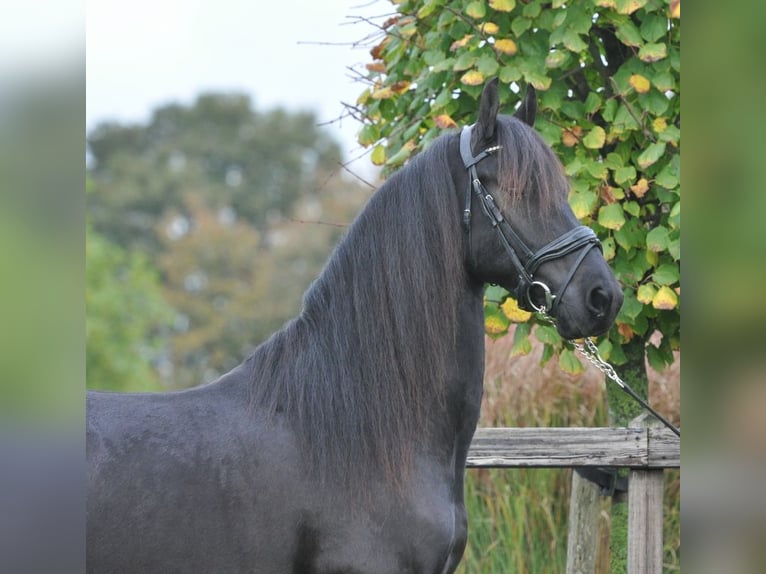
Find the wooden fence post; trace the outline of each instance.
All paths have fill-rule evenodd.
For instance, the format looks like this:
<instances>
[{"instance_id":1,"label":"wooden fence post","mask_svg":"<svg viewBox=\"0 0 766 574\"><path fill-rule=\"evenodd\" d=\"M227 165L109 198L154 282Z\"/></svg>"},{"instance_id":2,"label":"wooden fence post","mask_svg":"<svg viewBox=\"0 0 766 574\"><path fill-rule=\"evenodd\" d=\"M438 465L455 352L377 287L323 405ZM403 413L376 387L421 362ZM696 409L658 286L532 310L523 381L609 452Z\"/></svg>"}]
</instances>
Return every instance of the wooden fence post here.
<instances>
[{"instance_id":1,"label":"wooden fence post","mask_svg":"<svg viewBox=\"0 0 766 574\"><path fill-rule=\"evenodd\" d=\"M600 486L582 476L573 468L572 477L572 488L569 512L566 574L594 574L598 544L600 506L601 508Z\"/></svg>"},{"instance_id":2,"label":"wooden fence post","mask_svg":"<svg viewBox=\"0 0 766 574\"><path fill-rule=\"evenodd\" d=\"M662 469L631 469L629 476L628 501L628 555L627 570L628 574L663 574L663 508L664 482ZM631 422L631 427L652 427L657 425L642 415Z\"/></svg>"}]
</instances>

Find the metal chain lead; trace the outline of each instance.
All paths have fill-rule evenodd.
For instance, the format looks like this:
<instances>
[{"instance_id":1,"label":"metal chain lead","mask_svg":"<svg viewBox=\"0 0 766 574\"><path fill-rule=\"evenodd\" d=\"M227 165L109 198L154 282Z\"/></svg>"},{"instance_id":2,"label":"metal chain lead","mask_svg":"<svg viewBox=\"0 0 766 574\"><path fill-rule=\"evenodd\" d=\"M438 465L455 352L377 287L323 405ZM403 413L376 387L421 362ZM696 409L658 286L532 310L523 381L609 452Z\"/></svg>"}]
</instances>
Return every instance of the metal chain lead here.
<instances>
[{"instance_id":1,"label":"metal chain lead","mask_svg":"<svg viewBox=\"0 0 766 574\"><path fill-rule=\"evenodd\" d=\"M603 359L600 355L596 346L590 338L585 338L582 343L571 340L569 342L592 364L599 370L605 374L607 378L615 383L627 394L639 403L643 408L647 410L675 434L680 438L680 430L656 411L627 384L619 376L612 365ZM552 325L556 325L555 319L548 314L544 306L538 309L538 315L543 319Z\"/></svg>"}]
</instances>

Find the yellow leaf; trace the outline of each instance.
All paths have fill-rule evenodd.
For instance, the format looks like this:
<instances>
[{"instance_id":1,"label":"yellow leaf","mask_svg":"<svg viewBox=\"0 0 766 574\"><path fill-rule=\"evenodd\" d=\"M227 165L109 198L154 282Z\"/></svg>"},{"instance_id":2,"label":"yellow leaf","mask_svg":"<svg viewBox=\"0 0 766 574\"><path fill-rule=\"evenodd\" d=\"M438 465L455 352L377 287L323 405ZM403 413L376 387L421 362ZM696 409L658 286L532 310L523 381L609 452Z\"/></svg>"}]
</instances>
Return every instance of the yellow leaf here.
<instances>
[{"instance_id":1,"label":"yellow leaf","mask_svg":"<svg viewBox=\"0 0 766 574\"><path fill-rule=\"evenodd\" d=\"M616 6L618 13L628 15L643 7L647 2L647 0L617 0Z\"/></svg>"},{"instance_id":2,"label":"yellow leaf","mask_svg":"<svg viewBox=\"0 0 766 574\"><path fill-rule=\"evenodd\" d=\"M508 297L501 306L503 313L512 321L518 323L527 321L532 317L532 313L520 309L515 299Z\"/></svg>"},{"instance_id":3,"label":"yellow leaf","mask_svg":"<svg viewBox=\"0 0 766 574\"><path fill-rule=\"evenodd\" d=\"M512 11L515 6L515 0L489 0L489 6L497 11L504 12L508 12Z\"/></svg>"},{"instance_id":4,"label":"yellow leaf","mask_svg":"<svg viewBox=\"0 0 766 574\"><path fill-rule=\"evenodd\" d=\"M357 99L357 105L362 105L366 103L369 99L371 95L370 89L368 88L367 87Z\"/></svg>"},{"instance_id":5,"label":"yellow leaf","mask_svg":"<svg viewBox=\"0 0 766 574\"><path fill-rule=\"evenodd\" d=\"M564 129L562 132L562 143L568 147L572 147L578 143L582 134L582 128L579 126L575 126L570 129Z\"/></svg>"},{"instance_id":6,"label":"yellow leaf","mask_svg":"<svg viewBox=\"0 0 766 574\"><path fill-rule=\"evenodd\" d=\"M381 73L385 72L385 63L379 60L374 62L366 64L366 67L369 71Z\"/></svg>"},{"instance_id":7,"label":"yellow leaf","mask_svg":"<svg viewBox=\"0 0 766 574\"><path fill-rule=\"evenodd\" d=\"M447 114L442 114L434 117L434 120L437 126L442 129L452 128L457 126L456 122Z\"/></svg>"},{"instance_id":8,"label":"yellow leaf","mask_svg":"<svg viewBox=\"0 0 766 574\"><path fill-rule=\"evenodd\" d=\"M652 126L654 130L657 134L664 132L667 128L667 123L664 117L659 117L652 121Z\"/></svg>"},{"instance_id":9,"label":"yellow leaf","mask_svg":"<svg viewBox=\"0 0 766 574\"><path fill-rule=\"evenodd\" d=\"M395 83L390 87L392 91L397 94L401 94L407 91L411 84L409 81L402 80L404 81L399 81Z\"/></svg>"},{"instance_id":10,"label":"yellow leaf","mask_svg":"<svg viewBox=\"0 0 766 574\"><path fill-rule=\"evenodd\" d=\"M509 39L501 39L496 41L494 45L495 49L502 53L510 55L514 55L517 51L517 45L513 40Z\"/></svg>"},{"instance_id":11,"label":"yellow leaf","mask_svg":"<svg viewBox=\"0 0 766 574\"><path fill-rule=\"evenodd\" d=\"M486 13L486 9L485 5L481 2L477 0L472 2L468 4L465 9L465 13L472 18L476 19L480 19L484 17Z\"/></svg>"},{"instance_id":12,"label":"yellow leaf","mask_svg":"<svg viewBox=\"0 0 766 574\"><path fill-rule=\"evenodd\" d=\"M371 97L378 100L392 98L393 94L391 87L383 87L373 92Z\"/></svg>"},{"instance_id":13,"label":"yellow leaf","mask_svg":"<svg viewBox=\"0 0 766 574\"><path fill-rule=\"evenodd\" d=\"M605 130L599 126L595 126L583 139L583 143L587 148L592 149L599 149L603 147L605 143L606 135Z\"/></svg>"},{"instance_id":14,"label":"yellow leaf","mask_svg":"<svg viewBox=\"0 0 766 574\"><path fill-rule=\"evenodd\" d=\"M652 300L652 305L655 309L662 310L672 310L678 305L678 296L672 289L667 286L662 286L655 295Z\"/></svg>"},{"instance_id":15,"label":"yellow leaf","mask_svg":"<svg viewBox=\"0 0 766 574\"><path fill-rule=\"evenodd\" d=\"M475 86L480 85L484 82L484 77L482 73L476 70L472 70L465 73L461 78L461 82L467 85Z\"/></svg>"},{"instance_id":16,"label":"yellow leaf","mask_svg":"<svg viewBox=\"0 0 766 574\"><path fill-rule=\"evenodd\" d=\"M681 0L670 0L670 14L671 18L681 19L679 18L681 13L680 8Z\"/></svg>"},{"instance_id":17,"label":"yellow leaf","mask_svg":"<svg viewBox=\"0 0 766 574\"><path fill-rule=\"evenodd\" d=\"M492 335L496 335L504 333L507 329L508 325L504 324L499 316L487 316L485 319L485 330L487 334Z\"/></svg>"},{"instance_id":18,"label":"yellow leaf","mask_svg":"<svg viewBox=\"0 0 766 574\"><path fill-rule=\"evenodd\" d=\"M653 299L657 292L656 288L652 285L648 284L644 284L639 286L637 290L636 297L638 301L644 304L648 304L652 303Z\"/></svg>"},{"instance_id":19,"label":"yellow leaf","mask_svg":"<svg viewBox=\"0 0 766 574\"><path fill-rule=\"evenodd\" d=\"M454 51L464 46L473 38L473 34L467 34L460 39L453 42L450 47L450 51Z\"/></svg>"},{"instance_id":20,"label":"yellow leaf","mask_svg":"<svg viewBox=\"0 0 766 574\"><path fill-rule=\"evenodd\" d=\"M642 94L646 93L650 90L651 86L650 81L645 77L639 74L632 74L629 79L629 83L637 92Z\"/></svg>"},{"instance_id":21,"label":"yellow leaf","mask_svg":"<svg viewBox=\"0 0 766 574\"><path fill-rule=\"evenodd\" d=\"M371 160L373 164L379 166L385 164L386 158L386 152L385 148L382 144L378 144L373 150L371 156Z\"/></svg>"},{"instance_id":22,"label":"yellow leaf","mask_svg":"<svg viewBox=\"0 0 766 574\"><path fill-rule=\"evenodd\" d=\"M624 341L627 342L631 340L634 337L635 333L631 327L631 326L626 323L622 323L618 322L617 327L618 333L622 336Z\"/></svg>"},{"instance_id":23,"label":"yellow leaf","mask_svg":"<svg viewBox=\"0 0 766 574\"><path fill-rule=\"evenodd\" d=\"M646 193L648 191L649 187L647 179L642 177L634 185L630 186L630 188L634 195L639 198L643 197Z\"/></svg>"},{"instance_id":24,"label":"yellow leaf","mask_svg":"<svg viewBox=\"0 0 766 574\"><path fill-rule=\"evenodd\" d=\"M480 28L483 33L488 35L492 35L496 34L499 30L499 26L492 22L487 22L482 24Z\"/></svg>"}]
</instances>

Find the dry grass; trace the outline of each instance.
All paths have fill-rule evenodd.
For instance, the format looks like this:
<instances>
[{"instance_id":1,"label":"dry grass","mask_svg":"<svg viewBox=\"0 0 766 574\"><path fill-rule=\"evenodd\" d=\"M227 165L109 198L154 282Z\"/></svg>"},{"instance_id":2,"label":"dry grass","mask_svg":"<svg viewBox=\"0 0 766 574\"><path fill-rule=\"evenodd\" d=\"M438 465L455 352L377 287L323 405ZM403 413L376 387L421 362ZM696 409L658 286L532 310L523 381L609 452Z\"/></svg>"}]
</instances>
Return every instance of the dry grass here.
<instances>
[{"instance_id":1,"label":"dry grass","mask_svg":"<svg viewBox=\"0 0 766 574\"><path fill-rule=\"evenodd\" d=\"M555 358L541 367L542 345L532 337L532 351L526 356L511 356L512 338L512 332L507 336L497 340L486 339L485 393L480 426L591 426L607 424L606 415L604 376L593 366L587 365L585 371L577 376L563 372L559 367ZM649 367L649 399L652 406L674 423L680 423L680 354L673 365L660 374Z\"/></svg>"},{"instance_id":2,"label":"dry grass","mask_svg":"<svg viewBox=\"0 0 766 574\"><path fill-rule=\"evenodd\" d=\"M468 548L458 571L462 574L563 573L566 560L567 515L571 484L571 469L534 469L490 470L469 470L466 485L466 498L470 527ZM555 358L541 367L542 345L534 340L530 355L511 357L512 333L503 339L486 341L485 389L480 426L562 426L608 426L604 376L591 365L577 376L562 372ZM665 508L665 572L680 571L680 510L679 503L680 471L668 471L666 475ZM650 404L675 424L680 422L680 355L672 367L659 374L648 368ZM609 499L604 499L596 571L600 574L609 573Z\"/></svg>"}]
</instances>

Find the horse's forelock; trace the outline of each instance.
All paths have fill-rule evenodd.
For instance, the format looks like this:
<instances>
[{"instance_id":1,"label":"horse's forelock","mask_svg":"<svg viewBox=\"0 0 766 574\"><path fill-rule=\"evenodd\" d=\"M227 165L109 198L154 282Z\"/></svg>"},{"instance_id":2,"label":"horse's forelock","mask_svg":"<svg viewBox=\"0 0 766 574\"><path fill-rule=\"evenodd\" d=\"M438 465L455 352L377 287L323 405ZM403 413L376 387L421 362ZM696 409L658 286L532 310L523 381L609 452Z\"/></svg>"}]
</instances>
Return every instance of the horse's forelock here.
<instances>
[{"instance_id":1,"label":"horse's forelock","mask_svg":"<svg viewBox=\"0 0 766 574\"><path fill-rule=\"evenodd\" d=\"M499 155L499 180L501 191L499 200L505 203L504 207L511 209L523 204L530 194L536 194L537 198L536 208L544 215L566 200L566 196L569 186L561 163L550 148L536 131L514 117L502 116L498 118L497 143L502 146Z\"/></svg>"}]
</instances>

